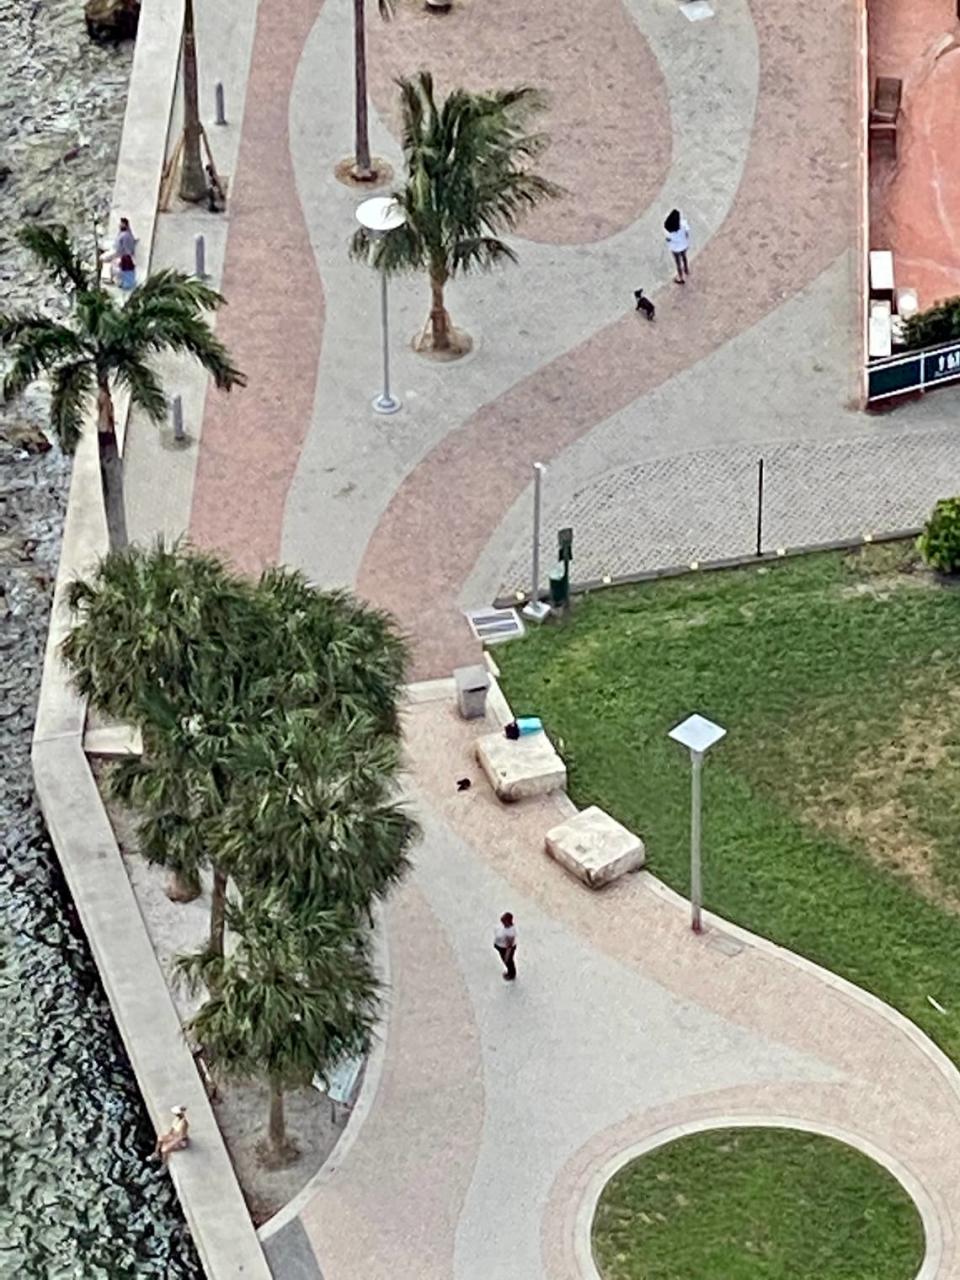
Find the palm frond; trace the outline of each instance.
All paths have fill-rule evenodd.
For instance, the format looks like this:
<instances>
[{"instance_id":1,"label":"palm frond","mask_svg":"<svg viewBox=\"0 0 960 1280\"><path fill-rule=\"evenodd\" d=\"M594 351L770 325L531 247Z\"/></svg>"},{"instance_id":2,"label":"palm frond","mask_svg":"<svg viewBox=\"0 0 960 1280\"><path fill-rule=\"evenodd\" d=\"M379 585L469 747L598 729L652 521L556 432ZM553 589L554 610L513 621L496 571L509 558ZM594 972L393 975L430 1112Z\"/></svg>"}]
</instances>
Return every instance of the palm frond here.
<instances>
[{"instance_id":1,"label":"palm frond","mask_svg":"<svg viewBox=\"0 0 960 1280\"><path fill-rule=\"evenodd\" d=\"M18 229L17 238L31 253L50 278L61 287L71 288L80 294L98 286L100 282L91 280L91 276L79 255L74 249L67 228L59 224L42 225L28 224Z\"/></svg>"},{"instance_id":2,"label":"palm frond","mask_svg":"<svg viewBox=\"0 0 960 1280\"><path fill-rule=\"evenodd\" d=\"M38 314L0 316L0 348L10 352L3 380L2 393L4 401L8 401L20 394L27 386L65 360L72 361L85 354L83 342L70 328Z\"/></svg>"},{"instance_id":3,"label":"palm frond","mask_svg":"<svg viewBox=\"0 0 960 1280\"><path fill-rule=\"evenodd\" d=\"M52 379L51 424L62 449L68 454L74 451L82 433L84 418L96 386L92 361L86 358L60 365L54 371Z\"/></svg>"},{"instance_id":4,"label":"palm frond","mask_svg":"<svg viewBox=\"0 0 960 1280\"><path fill-rule=\"evenodd\" d=\"M136 358L132 353L124 352L119 357L113 367L114 376L118 384L126 389L129 393L132 403L145 412L149 419L155 423L161 422L167 417L168 403L161 384L145 360Z\"/></svg>"},{"instance_id":5,"label":"palm frond","mask_svg":"<svg viewBox=\"0 0 960 1280\"><path fill-rule=\"evenodd\" d=\"M225 303L225 299L219 292L196 277L173 269L163 269L152 273L130 296L125 309L130 312L132 317L149 314L156 305L164 306L175 305L193 314L202 311L218 311Z\"/></svg>"},{"instance_id":6,"label":"palm frond","mask_svg":"<svg viewBox=\"0 0 960 1280\"><path fill-rule=\"evenodd\" d=\"M403 122L402 139L407 171L405 185L395 196L406 214L406 226L376 241L355 234L351 249L352 255L388 272L429 267L433 275L446 279L462 271L491 268L516 256L500 238L501 231L514 229L526 213L543 201L563 195L562 189L529 167L548 145L546 134L527 131L526 122L545 107L544 95L527 85L484 94L455 88L440 105L435 101L433 77L423 70L415 78L398 80Z\"/></svg>"}]
</instances>

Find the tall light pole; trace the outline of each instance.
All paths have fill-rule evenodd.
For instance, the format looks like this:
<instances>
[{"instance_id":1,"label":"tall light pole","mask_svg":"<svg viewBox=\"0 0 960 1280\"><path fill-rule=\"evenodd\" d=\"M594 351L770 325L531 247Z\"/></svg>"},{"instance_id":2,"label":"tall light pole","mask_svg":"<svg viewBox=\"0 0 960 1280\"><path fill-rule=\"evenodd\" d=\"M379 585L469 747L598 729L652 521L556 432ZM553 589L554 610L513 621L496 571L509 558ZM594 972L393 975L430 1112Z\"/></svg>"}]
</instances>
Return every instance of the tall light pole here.
<instances>
[{"instance_id":1,"label":"tall light pole","mask_svg":"<svg viewBox=\"0 0 960 1280\"><path fill-rule=\"evenodd\" d=\"M703 759L707 750L725 736L727 730L698 714L693 714L670 731L669 737L689 749L692 769L691 822L691 872L690 876L691 928L696 933L702 932L701 837L701 810L702 806L701 779Z\"/></svg>"},{"instance_id":2,"label":"tall light pole","mask_svg":"<svg viewBox=\"0 0 960 1280\"><path fill-rule=\"evenodd\" d=\"M371 239L379 239L404 225L406 219L403 210L393 197L373 197L361 203L356 210L356 218ZM381 269L381 317L383 373L383 389L373 402L374 411L383 414L392 414L401 408L401 401L391 394L390 385L388 315L388 296L387 273Z\"/></svg>"},{"instance_id":3,"label":"tall light pole","mask_svg":"<svg viewBox=\"0 0 960 1280\"><path fill-rule=\"evenodd\" d=\"M525 617L540 624L551 612L549 605L541 601L539 595L540 569L540 538L542 495L542 478L546 467L540 462L533 462L534 478L531 586L530 598L522 611Z\"/></svg>"}]
</instances>

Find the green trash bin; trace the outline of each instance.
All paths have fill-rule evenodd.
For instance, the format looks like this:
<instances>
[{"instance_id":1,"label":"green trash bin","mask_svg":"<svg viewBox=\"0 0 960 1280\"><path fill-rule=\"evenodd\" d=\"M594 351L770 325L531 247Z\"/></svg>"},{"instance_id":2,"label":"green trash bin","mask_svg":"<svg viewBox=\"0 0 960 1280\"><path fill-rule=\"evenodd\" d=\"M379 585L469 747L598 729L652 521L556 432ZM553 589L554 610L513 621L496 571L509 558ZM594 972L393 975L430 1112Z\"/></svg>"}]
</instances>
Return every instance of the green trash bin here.
<instances>
[{"instance_id":1,"label":"green trash bin","mask_svg":"<svg viewBox=\"0 0 960 1280\"><path fill-rule=\"evenodd\" d=\"M564 606L568 603L569 595L569 581L566 563L560 562L549 572L549 589L551 604L556 607Z\"/></svg>"}]
</instances>

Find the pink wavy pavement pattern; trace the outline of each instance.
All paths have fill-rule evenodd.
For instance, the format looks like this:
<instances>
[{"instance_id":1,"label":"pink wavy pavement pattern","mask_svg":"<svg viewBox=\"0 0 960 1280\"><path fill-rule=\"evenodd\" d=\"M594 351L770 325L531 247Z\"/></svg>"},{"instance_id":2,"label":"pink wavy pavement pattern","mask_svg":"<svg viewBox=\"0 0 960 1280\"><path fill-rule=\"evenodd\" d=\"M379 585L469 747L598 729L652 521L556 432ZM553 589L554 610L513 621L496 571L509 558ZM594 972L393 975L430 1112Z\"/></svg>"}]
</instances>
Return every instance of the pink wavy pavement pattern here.
<instances>
[{"instance_id":1,"label":"pink wavy pavement pattern","mask_svg":"<svg viewBox=\"0 0 960 1280\"><path fill-rule=\"evenodd\" d=\"M555 0L551 5L531 5L528 0L486 0L482 3L456 4L449 15L439 18L420 7L400 7L391 23L369 22L370 90L378 111L399 138L399 112L395 79L429 67L441 93L458 86L477 91L532 83L547 95L548 109L534 124L552 139L538 167L567 191L566 198L544 205L523 222L523 235L534 240L571 244L600 241L631 225L661 188L670 166L672 143L666 84L648 43L619 0Z\"/></svg>"},{"instance_id":2,"label":"pink wavy pavement pattern","mask_svg":"<svg viewBox=\"0 0 960 1280\"><path fill-rule=\"evenodd\" d=\"M289 144L289 105L294 77L305 42L321 8L322 0L260 0L238 164L230 195L231 222L221 289L229 303L218 319L217 331L250 381L243 391L207 397L188 534L197 545L225 552L240 569L254 573L279 557L286 497L311 420L324 322L324 298L297 193Z\"/></svg>"},{"instance_id":3,"label":"pink wavy pavement pattern","mask_svg":"<svg viewBox=\"0 0 960 1280\"><path fill-rule=\"evenodd\" d=\"M362 1276L367 1280L449 1280L453 1276L456 1229L473 1173L483 1129L484 1098L480 1040L473 1009L449 941L420 892L409 883L398 890L390 905L391 971L386 1059L373 1106L343 1164L303 1209L301 1218L325 1276Z\"/></svg>"},{"instance_id":4,"label":"pink wavy pavement pattern","mask_svg":"<svg viewBox=\"0 0 960 1280\"><path fill-rule=\"evenodd\" d=\"M471 652L462 619L451 606L494 529L525 487L532 457L547 461L604 419L712 352L811 282L853 241L856 224L855 83L850 51L855 47L853 7L817 0L805 6L802 22L793 0L750 0L759 45L760 75L755 125L740 190L725 224L695 259L691 284L659 297L657 326L640 325L632 312L520 382L437 445L398 489L369 543L358 577L359 590L406 622L418 617L417 676L442 675ZM837 39L837 24L847 24L845 38Z\"/></svg>"}]
</instances>

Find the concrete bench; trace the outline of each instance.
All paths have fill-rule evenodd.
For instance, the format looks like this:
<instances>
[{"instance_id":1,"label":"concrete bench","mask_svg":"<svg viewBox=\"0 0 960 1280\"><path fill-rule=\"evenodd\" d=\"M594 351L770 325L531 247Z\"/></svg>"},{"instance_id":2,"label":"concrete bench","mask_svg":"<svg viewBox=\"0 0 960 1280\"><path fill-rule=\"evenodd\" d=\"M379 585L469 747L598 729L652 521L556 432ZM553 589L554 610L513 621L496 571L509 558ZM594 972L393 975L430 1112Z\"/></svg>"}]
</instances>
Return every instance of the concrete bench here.
<instances>
[{"instance_id":1,"label":"concrete bench","mask_svg":"<svg viewBox=\"0 0 960 1280\"><path fill-rule=\"evenodd\" d=\"M627 872L639 869L645 861L645 849L641 839L597 806L590 806L572 818L550 830L545 837L546 851L558 862L590 887L596 888L611 882Z\"/></svg>"},{"instance_id":2,"label":"concrete bench","mask_svg":"<svg viewBox=\"0 0 960 1280\"><path fill-rule=\"evenodd\" d=\"M502 731L478 737L475 746L476 757L499 799L509 802L562 789L566 786L566 767L544 731L525 735L516 740L507 739Z\"/></svg>"}]
</instances>

